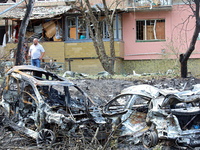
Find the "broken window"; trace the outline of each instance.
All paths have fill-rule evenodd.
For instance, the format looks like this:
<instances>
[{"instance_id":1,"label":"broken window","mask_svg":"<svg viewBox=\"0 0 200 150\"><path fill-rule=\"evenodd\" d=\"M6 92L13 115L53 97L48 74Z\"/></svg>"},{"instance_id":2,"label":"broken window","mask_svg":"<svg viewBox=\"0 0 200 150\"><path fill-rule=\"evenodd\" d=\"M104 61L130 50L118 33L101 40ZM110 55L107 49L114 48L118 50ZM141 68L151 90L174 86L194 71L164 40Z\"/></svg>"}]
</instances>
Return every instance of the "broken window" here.
<instances>
[{"instance_id":1,"label":"broken window","mask_svg":"<svg viewBox=\"0 0 200 150\"><path fill-rule=\"evenodd\" d=\"M0 0L0 3L12 3L17 1L15 0L9 0L11 1L5 0Z\"/></svg>"},{"instance_id":2,"label":"broken window","mask_svg":"<svg viewBox=\"0 0 200 150\"><path fill-rule=\"evenodd\" d=\"M91 37L89 33L89 29L88 28L84 17L80 16L72 17L70 16L66 18L66 24L67 28L66 32L67 38L65 39L70 40L79 40L91 39ZM121 39L122 37L122 29L121 20L121 16L117 15L114 18L113 22L114 38L117 39ZM103 16L102 15L101 19L100 23L99 23L101 27L102 37L102 38L106 39L109 38L108 28L105 17ZM94 24L90 24L91 28L93 29L93 25ZM95 31L93 30L94 35L95 33Z\"/></svg>"},{"instance_id":3,"label":"broken window","mask_svg":"<svg viewBox=\"0 0 200 150\"><path fill-rule=\"evenodd\" d=\"M87 31L87 27L86 22L84 17L78 17L78 39L85 39L86 37Z\"/></svg>"},{"instance_id":4,"label":"broken window","mask_svg":"<svg viewBox=\"0 0 200 150\"><path fill-rule=\"evenodd\" d=\"M72 39L76 39L76 17L68 17L67 20L68 29L68 33L67 37L69 37L67 39L71 40Z\"/></svg>"},{"instance_id":5,"label":"broken window","mask_svg":"<svg viewBox=\"0 0 200 150\"><path fill-rule=\"evenodd\" d=\"M140 40L144 41L151 40L165 40L165 19L156 19L154 20L137 20L136 23L136 40Z\"/></svg>"}]
</instances>

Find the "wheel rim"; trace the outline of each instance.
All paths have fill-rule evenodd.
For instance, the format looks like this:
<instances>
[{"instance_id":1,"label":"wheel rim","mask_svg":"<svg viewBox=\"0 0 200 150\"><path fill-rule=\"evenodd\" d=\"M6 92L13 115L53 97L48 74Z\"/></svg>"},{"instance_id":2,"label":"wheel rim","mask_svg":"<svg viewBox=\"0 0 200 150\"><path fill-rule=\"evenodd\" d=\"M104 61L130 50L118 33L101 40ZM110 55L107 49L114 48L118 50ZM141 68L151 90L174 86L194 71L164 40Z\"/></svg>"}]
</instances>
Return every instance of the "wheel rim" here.
<instances>
[{"instance_id":1,"label":"wheel rim","mask_svg":"<svg viewBox=\"0 0 200 150\"><path fill-rule=\"evenodd\" d=\"M37 139L37 145L39 146L43 146L52 145L50 144L54 143L55 139L55 133L54 135L53 131L47 129L43 129L39 131Z\"/></svg>"},{"instance_id":2,"label":"wheel rim","mask_svg":"<svg viewBox=\"0 0 200 150\"><path fill-rule=\"evenodd\" d=\"M151 131L153 132L149 131L145 133L144 132L142 140L143 144L146 148L150 148L154 146L158 143L158 137L156 133L157 132Z\"/></svg>"}]
</instances>

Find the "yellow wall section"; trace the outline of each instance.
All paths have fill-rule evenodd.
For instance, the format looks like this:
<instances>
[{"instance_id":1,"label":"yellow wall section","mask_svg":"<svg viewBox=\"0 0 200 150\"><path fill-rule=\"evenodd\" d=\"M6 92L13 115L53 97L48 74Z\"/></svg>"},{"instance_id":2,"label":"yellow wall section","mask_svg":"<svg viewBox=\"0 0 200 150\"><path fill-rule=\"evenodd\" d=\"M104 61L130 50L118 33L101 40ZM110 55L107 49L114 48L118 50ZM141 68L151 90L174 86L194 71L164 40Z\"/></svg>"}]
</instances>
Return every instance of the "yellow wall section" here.
<instances>
[{"instance_id":1,"label":"yellow wall section","mask_svg":"<svg viewBox=\"0 0 200 150\"><path fill-rule=\"evenodd\" d=\"M64 60L66 59L64 58L82 58L87 57L85 58L92 57L96 57L97 58L97 55L93 45L93 42L73 43L55 42L39 42L44 48L45 49L45 53L44 57L47 58L52 58L58 62L59 63L64 63L65 65L65 70L69 70L69 62ZM98 59L73 59L74 60L70 62L71 68L71 70L76 72L83 73L92 74L96 74L99 72L104 71L103 66L102 68L101 64ZM123 43L121 42L115 42L115 47L116 57L123 57ZM120 72L121 68L121 62L122 61L118 60L116 61L115 70L116 72ZM9 50L13 48L17 48L17 44L15 43L16 44L8 43L6 47L7 52L9 53ZM105 42L105 46L107 50L107 54L110 54L109 49L109 42ZM48 60L50 59L45 59L46 62L50 61ZM31 47L29 46L33 43L29 43L28 46Z\"/></svg>"},{"instance_id":2,"label":"yellow wall section","mask_svg":"<svg viewBox=\"0 0 200 150\"><path fill-rule=\"evenodd\" d=\"M98 59L76 59L70 62L71 64L71 70L75 72L81 73L92 74L97 74L99 72L104 71L104 70L100 63ZM66 70L69 70L69 64L70 63L66 62Z\"/></svg>"},{"instance_id":3,"label":"yellow wall section","mask_svg":"<svg viewBox=\"0 0 200 150\"><path fill-rule=\"evenodd\" d=\"M64 63L65 62L64 47L64 42L44 42L39 44L41 44L41 46L42 44L45 50L45 56L43 57L51 57L58 62Z\"/></svg>"},{"instance_id":4,"label":"yellow wall section","mask_svg":"<svg viewBox=\"0 0 200 150\"><path fill-rule=\"evenodd\" d=\"M65 43L65 58L73 58L90 57L97 57L97 55L95 49L93 45L93 42L87 42L83 43ZM120 47L123 47L119 44L121 44L121 42L115 42L115 49L116 57L122 57L122 51L121 53L122 49L120 52ZM106 51L108 55L110 54L109 49L109 42L104 42L105 44Z\"/></svg>"},{"instance_id":5,"label":"yellow wall section","mask_svg":"<svg viewBox=\"0 0 200 150\"><path fill-rule=\"evenodd\" d=\"M45 57L52 57L58 61L56 62L64 62L65 60L65 58L72 58L91 57L97 57L97 55L92 42L77 43L73 43L55 42L40 42L40 44L44 47L45 51ZM123 46L123 43L119 42L115 42L115 49L116 57L123 57L123 50L119 50L121 49L119 48ZM13 48L17 48L17 44L8 43L6 47L6 50L9 50ZM107 50L107 54L109 55L109 42L105 42L105 46ZM30 46L31 44L32 43L27 44Z\"/></svg>"},{"instance_id":6,"label":"yellow wall section","mask_svg":"<svg viewBox=\"0 0 200 150\"><path fill-rule=\"evenodd\" d=\"M44 48L45 49L45 53L44 57L48 57L52 58L58 62L62 62L63 63L65 62L64 51L64 42L39 42ZM16 43L12 44L14 43L8 43L5 48L6 54L9 53L10 49L17 48L17 44ZM30 47L32 43L29 43L28 46Z\"/></svg>"}]
</instances>

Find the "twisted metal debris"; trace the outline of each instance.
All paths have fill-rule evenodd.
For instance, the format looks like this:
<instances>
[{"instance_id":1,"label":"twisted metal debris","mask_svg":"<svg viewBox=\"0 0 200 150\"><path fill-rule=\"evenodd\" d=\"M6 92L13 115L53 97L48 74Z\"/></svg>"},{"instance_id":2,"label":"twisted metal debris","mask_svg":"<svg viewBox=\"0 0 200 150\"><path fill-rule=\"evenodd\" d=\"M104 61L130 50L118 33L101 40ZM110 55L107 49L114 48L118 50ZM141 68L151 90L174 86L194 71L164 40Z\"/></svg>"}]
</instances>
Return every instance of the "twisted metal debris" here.
<instances>
[{"instance_id":1,"label":"twisted metal debris","mask_svg":"<svg viewBox=\"0 0 200 150\"><path fill-rule=\"evenodd\" d=\"M62 147L62 148L79 147L90 149L105 149L109 147L117 147L118 143L125 142L134 145L142 142L145 147L150 148L156 146L159 142L164 140L172 142L176 147L195 147L200 146L200 119L199 121L200 109L199 101L200 99L200 85L198 84L186 90L183 88L178 90L172 89L162 89L149 85L142 85L132 86L125 89L118 95L107 103L104 107L97 106L89 96L82 90L78 86L62 77L60 77L55 74L33 66L16 66L8 71L2 84L1 99L0 105L1 109L0 119L3 124L1 130L2 134L8 133L13 136L10 132L11 127L15 132L25 135L34 139L39 147L57 148ZM1 141L6 140L1 138Z\"/></svg>"}]
</instances>

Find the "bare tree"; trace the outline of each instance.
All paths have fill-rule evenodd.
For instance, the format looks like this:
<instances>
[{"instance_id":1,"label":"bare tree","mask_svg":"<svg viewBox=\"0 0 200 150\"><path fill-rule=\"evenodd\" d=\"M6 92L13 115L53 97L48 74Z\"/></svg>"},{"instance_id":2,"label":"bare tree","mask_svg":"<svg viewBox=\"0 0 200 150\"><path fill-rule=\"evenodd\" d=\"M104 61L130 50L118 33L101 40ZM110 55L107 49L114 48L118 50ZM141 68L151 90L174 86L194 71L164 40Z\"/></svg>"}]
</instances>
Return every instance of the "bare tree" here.
<instances>
[{"instance_id":1,"label":"bare tree","mask_svg":"<svg viewBox=\"0 0 200 150\"><path fill-rule=\"evenodd\" d=\"M22 65L23 63L23 45L25 42L25 35L27 27L29 22L30 16L31 16L35 1L36 0L29 0L28 3L29 4L26 4L27 9L26 10L25 15L23 19L21 24L18 38L18 42L17 49L16 58L15 65Z\"/></svg>"},{"instance_id":2,"label":"bare tree","mask_svg":"<svg viewBox=\"0 0 200 150\"><path fill-rule=\"evenodd\" d=\"M95 11L92 7L89 1L90 0L83 0L85 1L81 1L81 3L80 10L84 17L89 30L90 35L93 41L93 44L95 48L96 52L104 70L110 73L110 74L114 74L115 53L114 40L114 35L113 24L114 16L116 9L120 2L116 0L117 1L113 1L113 3L111 5L115 7L111 12L109 7L107 5L106 0L102 0L103 8L96 5L97 9ZM106 51L105 46L103 41L103 37L101 23L102 15L105 16L106 24L107 24L109 37L110 45L109 50L110 48L110 55L106 54ZM97 10L98 8L98 12ZM92 24L92 28L91 26Z\"/></svg>"},{"instance_id":3,"label":"bare tree","mask_svg":"<svg viewBox=\"0 0 200 150\"><path fill-rule=\"evenodd\" d=\"M188 49L185 54L180 54L179 60L181 64L181 77L186 78L187 76L187 62L189 58L193 51L194 51L196 42L200 31L200 25L199 10L199 5L200 1L198 0L188 0L189 4L190 7L195 17L196 21L195 29L193 35L193 36ZM195 4L195 9L192 5L192 2L196 3Z\"/></svg>"}]
</instances>

